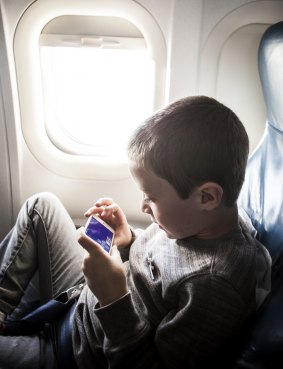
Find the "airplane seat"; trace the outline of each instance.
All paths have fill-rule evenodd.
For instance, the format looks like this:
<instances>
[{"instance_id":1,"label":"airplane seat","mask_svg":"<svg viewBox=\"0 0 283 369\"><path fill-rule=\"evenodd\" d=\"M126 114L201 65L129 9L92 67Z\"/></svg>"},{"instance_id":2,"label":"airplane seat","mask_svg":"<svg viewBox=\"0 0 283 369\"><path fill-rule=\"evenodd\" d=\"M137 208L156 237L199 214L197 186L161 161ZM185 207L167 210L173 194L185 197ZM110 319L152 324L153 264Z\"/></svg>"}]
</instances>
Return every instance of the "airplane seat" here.
<instances>
[{"instance_id":1,"label":"airplane seat","mask_svg":"<svg viewBox=\"0 0 283 369\"><path fill-rule=\"evenodd\" d=\"M283 20L269 27L265 32L261 40L259 47L258 59L259 71L266 107L267 119L265 131L262 140L248 161L246 177L238 202L239 206L245 210L257 232L257 237L268 249L272 258L271 291L251 323L246 337L244 346L235 365L235 369L265 369L281 367L283 362Z\"/></svg>"}]
</instances>

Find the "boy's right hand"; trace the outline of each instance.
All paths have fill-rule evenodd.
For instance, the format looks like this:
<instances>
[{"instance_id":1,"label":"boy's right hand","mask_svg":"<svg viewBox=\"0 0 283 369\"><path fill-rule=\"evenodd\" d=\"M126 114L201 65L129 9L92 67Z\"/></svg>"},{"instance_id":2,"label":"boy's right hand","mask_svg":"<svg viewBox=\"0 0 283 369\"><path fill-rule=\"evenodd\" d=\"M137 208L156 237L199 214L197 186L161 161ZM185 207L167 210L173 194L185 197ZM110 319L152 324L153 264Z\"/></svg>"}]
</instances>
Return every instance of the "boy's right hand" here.
<instances>
[{"instance_id":1,"label":"boy's right hand","mask_svg":"<svg viewBox=\"0 0 283 369\"><path fill-rule=\"evenodd\" d=\"M130 245L132 238L132 234L125 215L119 206L110 198L101 198L96 201L95 205L87 210L84 215L88 217L92 215L99 215L101 219L102 219L113 228L115 232L115 236L113 244L117 245L119 249L120 248L126 247Z\"/></svg>"}]
</instances>

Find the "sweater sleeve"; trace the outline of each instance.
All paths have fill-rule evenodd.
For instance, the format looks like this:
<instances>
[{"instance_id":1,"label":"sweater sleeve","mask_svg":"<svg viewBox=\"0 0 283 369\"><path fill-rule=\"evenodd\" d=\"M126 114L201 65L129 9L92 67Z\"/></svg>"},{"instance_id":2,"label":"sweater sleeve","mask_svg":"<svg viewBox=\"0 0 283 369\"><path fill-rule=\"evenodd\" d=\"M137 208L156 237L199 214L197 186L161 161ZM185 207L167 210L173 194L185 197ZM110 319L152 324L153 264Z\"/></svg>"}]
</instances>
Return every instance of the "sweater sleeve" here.
<instances>
[{"instance_id":1,"label":"sweater sleeve","mask_svg":"<svg viewBox=\"0 0 283 369\"><path fill-rule=\"evenodd\" d=\"M119 249L120 255L122 259L123 263L124 262L129 260L129 255L130 249L132 245L138 236L142 234L145 231L142 229L134 229L131 225L130 228L132 236L131 242L129 246L125 247Z\"/></svg>"},{"instance_id":2,"label":"sweater sleeve","mask_svg":"<svg viewBox=\"0 0 283 369\"><path fill-rule=\"evenodd\" d=\"M135 309L130 292L128 294L111 304L101 308L95 309L95 313L99 320L105 336L104 341L103 350L109 364L108 368L114 369L123 368L145 368L149 369L155 361L152 332L149 322L141 317Z\"/></svg>"},{"instance_id":3,"label":"sweater sleeve","mask_svg":"<svg viewBox=\"0 0 283 369\"><path fill-rule=\"evenodd\" d=\"M133 304L130 293L109 306L95 310L95 312L105 333L104 348L104 353L108 360L109 368L133 368L138 369L161 368L173 369L192 368L202 368L213 360L217 362L223 349L229 345L229 340L235 338L247 315L246 305L239 294L224 280L220 278L204 275L183 282L178 290L177 298L175 307L168 312L155 328L144 318L139 316Z\"/></svg>"}]
</instances>

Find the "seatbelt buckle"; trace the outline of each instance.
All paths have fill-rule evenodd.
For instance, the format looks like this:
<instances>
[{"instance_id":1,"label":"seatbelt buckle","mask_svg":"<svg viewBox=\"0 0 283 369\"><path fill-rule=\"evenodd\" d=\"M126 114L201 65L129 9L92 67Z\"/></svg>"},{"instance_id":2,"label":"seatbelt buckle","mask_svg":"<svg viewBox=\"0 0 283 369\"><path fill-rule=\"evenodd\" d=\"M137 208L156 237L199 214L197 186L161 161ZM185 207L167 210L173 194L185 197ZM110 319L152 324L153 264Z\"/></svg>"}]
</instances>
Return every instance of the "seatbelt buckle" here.
<instances>
[{"instance_id":1,"label":"seatbelt buckle","mask_svg":"<svg viewBox=\"0 0 283 369\"><path fill-rule=\"evenodd\" d=\"M84 286L84 284L83 283L72 287L62 292L56 297L54 299L65 304L68 303L79 296Z\"/></svg>"}]
</instances>

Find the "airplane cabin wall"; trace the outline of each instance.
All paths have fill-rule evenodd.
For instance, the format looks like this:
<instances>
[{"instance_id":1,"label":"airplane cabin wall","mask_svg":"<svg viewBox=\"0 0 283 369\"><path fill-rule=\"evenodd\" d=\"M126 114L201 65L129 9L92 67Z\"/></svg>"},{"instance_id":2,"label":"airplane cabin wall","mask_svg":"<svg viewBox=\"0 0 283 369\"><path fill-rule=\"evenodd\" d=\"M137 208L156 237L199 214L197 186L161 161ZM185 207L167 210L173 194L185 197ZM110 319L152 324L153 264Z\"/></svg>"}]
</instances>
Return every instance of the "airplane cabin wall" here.
<instances>
[{"instance_id":1,"label":"airplane cabin wall","mask_svg":"<svg viewBox=\"0 0 283 369\"><path fill-rule=\"evenodd\" d=\"M251 142L251 151L256 146L264 130L265 118L265 109L257 72L256 51L260 37L268 25L283 19L283 1L215 0L140 0L135 1L148 11L160 27L165 41L167 53L166 103L187 95L204 94L215 97L232 107L246 125ZM2 216L0 227L0 238L4 235L12 225L20 206L28 196L41 191L51 191L60 198L76 222L81 222L83 212L100 196L111 196L123 207L131 223L145 225L149 220L140 214L139 205L141 195L134 185L130 177L115 181L98 181L82 178L70 178L51 171L43 166L31 152L22 135L13 46L14 33L18 22L25 9L37 1L25 0L0 0L0 59L1 63L0 76L0 151L1 158L0 167L1 172L0 205ZM243 90L243 99L240 95Z\"/></svg>"}]
</instances>

